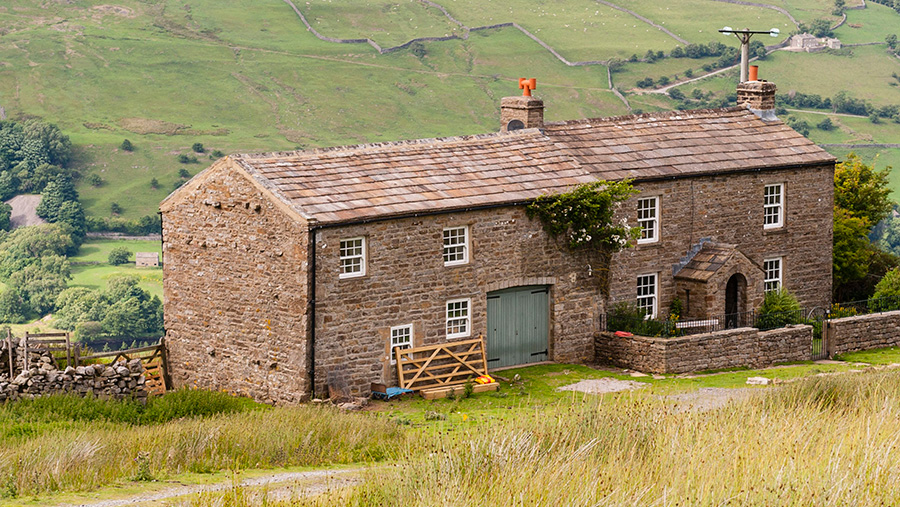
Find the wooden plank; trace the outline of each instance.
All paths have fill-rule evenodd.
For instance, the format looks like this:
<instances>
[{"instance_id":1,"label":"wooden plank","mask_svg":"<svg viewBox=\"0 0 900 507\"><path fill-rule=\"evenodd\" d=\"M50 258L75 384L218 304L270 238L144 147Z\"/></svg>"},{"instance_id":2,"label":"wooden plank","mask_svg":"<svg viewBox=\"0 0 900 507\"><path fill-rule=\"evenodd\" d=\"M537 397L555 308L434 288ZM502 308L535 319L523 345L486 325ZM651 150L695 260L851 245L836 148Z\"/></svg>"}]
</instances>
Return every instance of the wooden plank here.
<instances>
[{"instance_id":1,"label":"wooden plank","mask_svg":"<svg viewBox=\"0 0 900 507\"><path fill-rule=\"evenodd\" d=\"M14 378L14 360L13 358L14 354L13 347L12 332L8 329L7 339L8 345L8 351L9 373L10 379Z\"/></svg>"},{"instance_id":2,"label":"wooden plank","mask_svg":"<svg viewBox=\"0 0 900 507\"><path fill-rule=\"evenodd\" d=\"M458 341L448 342L441 344L425 346L407 349L404 349L404 352L408 353L413 352L425 352L430 351L436 349L445 348L451 346L455 347L457 346L468 345L476 343L480 340L478 339L473 339L469 340L464 340Z\"/></svg>"},{"instance_id":3,"label":"wooden plank","mask_svg":"<svg viewBox=\"0 0 900 507\"><path fill-rule=\"evenodd\" d=\"M458 396L464 394L465 390L465 385L453 385L455 386L442 387L420 390L420 394L424 399L429 400L438 399L447 397L448 393L452 392L454 396ZM496 382L489 384L473 384L473 393L479 393L499 390L500 384Z\"/></svg>"},{"instance_id":4,"label":"wooden plank","mask_svg":"<svg viewBox=\"0 0 900 507\"><path fill-rule=\"evenodd\" d=\"M91 354L92 355L82 356L82 359L93 359L107 357L113 357L121 353L126 353L133 354L145 352L154 351L159 349L160 345L155 345L151 346L134 349L131 349L123 351L114 351Z\"/></svg>"},{"instance_id":5,"label":"wooden plank","mask_svg":"<svg viewBox=\"0 0 900 507\"><path fill-rule=\"evenodd\" d=\"M53 337L62 338L66 337L68 333L64 332L46 333L30 333L26 332L27 336L31 338Z\"/></svg>"}]
</instances>

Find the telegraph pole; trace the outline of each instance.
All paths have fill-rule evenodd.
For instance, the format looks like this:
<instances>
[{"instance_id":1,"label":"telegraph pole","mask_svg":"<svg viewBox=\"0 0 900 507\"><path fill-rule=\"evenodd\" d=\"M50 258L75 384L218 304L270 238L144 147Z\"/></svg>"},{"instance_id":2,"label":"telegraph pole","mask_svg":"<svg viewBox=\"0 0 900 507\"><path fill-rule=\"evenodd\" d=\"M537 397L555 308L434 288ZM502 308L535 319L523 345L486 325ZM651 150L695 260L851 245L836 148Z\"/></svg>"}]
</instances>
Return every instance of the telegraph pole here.
<instances>
[{"instance_id":1,"label":"telegraph pole","mask_svg":"<svg viewBox=\"0 0 900 507\"><path fill-rule=\"evenodd\" d=\"M718 31L726 36L731 34L735 35L741 42L741 67L740 82L744 82L748 80L749 64L749 43L752 36L756 34L767 34L773 37L777 37L781 31L777 28L773 28L768 31L754 31L746 28L742 30L736 30L727 26Z\"/></svg>"}]
</instances>

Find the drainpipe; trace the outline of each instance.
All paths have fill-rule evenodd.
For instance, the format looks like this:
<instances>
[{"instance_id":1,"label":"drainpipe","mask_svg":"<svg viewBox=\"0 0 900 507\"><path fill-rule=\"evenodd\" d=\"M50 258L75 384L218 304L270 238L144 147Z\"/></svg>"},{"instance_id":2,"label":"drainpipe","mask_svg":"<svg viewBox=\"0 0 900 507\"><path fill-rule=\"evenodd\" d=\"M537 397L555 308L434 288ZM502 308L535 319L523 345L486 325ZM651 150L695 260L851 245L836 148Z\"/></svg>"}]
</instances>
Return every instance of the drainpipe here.
<instances>
[{"instance_id":1,"label":"drainpipe","mask_svg":"<svg viewBox=\"0 0 900 507\"><path fill-rule=\"evenodd\" d=\"M315 385L316 380L315 371L316 367L315 358L316 305L316 243L317 229L311 226L309 231L308 260L308 309L307 313L308 317L307 330L310 360L309 371L310 392L311 398L316 398Z\"/></svg>"}]
</instances>

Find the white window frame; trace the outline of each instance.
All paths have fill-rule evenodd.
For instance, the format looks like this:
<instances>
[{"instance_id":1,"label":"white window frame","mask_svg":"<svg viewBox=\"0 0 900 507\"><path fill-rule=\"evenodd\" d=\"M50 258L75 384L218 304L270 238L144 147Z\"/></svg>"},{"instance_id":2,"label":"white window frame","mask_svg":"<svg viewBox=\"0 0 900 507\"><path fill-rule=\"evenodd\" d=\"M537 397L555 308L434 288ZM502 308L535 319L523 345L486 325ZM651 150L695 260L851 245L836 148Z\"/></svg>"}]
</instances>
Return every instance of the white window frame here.
<instances>
[{"instance_id":1,"label":"white window frame","mask_svg":"<svg viewBox=\"0 0 900 507\"><path fill-rule=\"evenodd\" d=\"M641 230L641 237L637 240L638 244L644 244L655 243L659 241L660 227L659 228L660 220L660 200L659 196L649 196L647 197L639 198L637 202L638 216L638 225ZM643 207L643 204L652 201L652 205ZM642 216L642 212L649 212L647 216Z\"/></svg>"},{"instance_id":2,"label":"white window frame","mask_svg":"<svg viewBox=\"0 0 900 507\"><path fill-rule=\"evenodd\" d=\"M390 328L389 356L391 365L396 365L396 360L395 349L400 348L405 349L413 347L414 333L414 329L413 324L405 324L407 325L394 326ZM398 338L405 334L407 339L401 341L397 341Z\"/></svg>"},{"instance_id":3,"label":"white window frame","mask_svg":"<svg viewBox=\"0 0 900 507\"><path fill-rule=\"evenodd\" d=\"M763 263L764 279L764 292L768 292L782 288L784 265L782 256L773 258L764 259Z\"/></svg>"},{"instance_id":4,"label":"white window frame","mask_svg":"<svg viewBox=\"0 0 900 507\"><path fill-rule=\"evenodd\" d=\"M771 229L783 227L784 221L784 212L785 196L783 183L769 184L764 186L764 229ZM777 189L776 193L769 193L770 189ZM775 217L773 222L769 222L771 216ZM770 210L774 210L774 213L770 213Z\"/></svg>"},{"instance_id":5,"label":"white window frame","mask_svg":"<svg viewBox=\"0 0 900 507\"><path fill-rule=\"evenodd\" d=\"M644 310L645 314L645 319L656 319L658 311L659 278L658 273L646 273L638 276L636 285L637 301L638 308ZM649 289L649 290L642 294L642 289ZM648 307L650 311L647 312Z\"/></svg>"},{"instance_id":6,"label":"white window frame","mask_svg":"<svg viewBox=\"0 0 900 507\"><path fill-rule=\"evenodd\" d=\"M339 240L339 279L344 279L365 276L367 269L366 237L352 237ZM359 248L361 252L345 255L345 243L351 242L360 241ZM355 271L345 271L346 268L345 261L351 261L359 259L359 269ZM353 248L358 248L354 246Z\"/></svg>"},{"instance_id":7,"label":"white window frame","mask_svg":"<svg viewBox=\"0 0 900 507\"><path fill-rule=\"evenodd\" d=\"M446 303L446 321L445 330L447 334L447 339L461 338L470 336L471 332L471 298L448 300ZM455 312L464 309L466 310L464 316L451 316L451 312ZM464 327L464 330L451 333L451 327ZM464 304L458 308L451 308L451 305L456 305L460 303Z\"/></svg>"},{"instance_id":8,"label":"white window frame","mask_svg":"<svg viewBox=\"0 0 900 507\"><path fill-rule=\"evenodd\" d=\"M444 260L444 266L450 266L463 265L469 263L469 228L467 224L463 226L451 227L444 228L442 232L442 257ZM452 236L448 238L448 234L462 229L462 242L456 242L448 244L448 239L455 238ZM461 248L462 258L448 261L446 257L459 254L458 248ZM458 235L454 237L458 240Z\"/></svg>"}]
</instances>

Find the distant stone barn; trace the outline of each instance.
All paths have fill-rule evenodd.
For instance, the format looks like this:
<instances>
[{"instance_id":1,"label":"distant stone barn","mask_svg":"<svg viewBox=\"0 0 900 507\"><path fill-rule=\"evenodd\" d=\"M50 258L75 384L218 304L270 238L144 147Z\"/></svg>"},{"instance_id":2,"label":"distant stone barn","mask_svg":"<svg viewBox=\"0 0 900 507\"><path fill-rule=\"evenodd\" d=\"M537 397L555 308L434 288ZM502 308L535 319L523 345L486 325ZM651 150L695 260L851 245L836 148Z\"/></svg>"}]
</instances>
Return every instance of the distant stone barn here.
<instances>
[{"instance_id":1,"label":"distant stone barn","mask_svg":"<svg viewBox=\"0 0 900 507\"><path fill-rule=\"evenodd\" d=\"M530 96L502 99L500 132L483 135L374 144L294 152L236 155L219 160L162 202L166 344L174 384L224 390L284 404L326 394L329 378L340 378L355 394L368 395L370 382L396 383L391 349L486 335L490 368L548 360L571 362L591 362L603 314L616 301L637 304L647 315L661 316L677 296L691 319L755 310L767 289L785 286L807 307L830 305L834 158L773 117L775 85L748 81L739 85L739 107L543 123L543 102ZM642 231L636 246L613 255L604 294L590 253L572 253L525 216L525 205L540 195L563 192L586 182L627 179L640 191L619 212Z\"/></svg>"}]
</instances>

